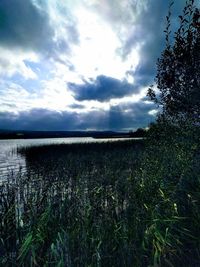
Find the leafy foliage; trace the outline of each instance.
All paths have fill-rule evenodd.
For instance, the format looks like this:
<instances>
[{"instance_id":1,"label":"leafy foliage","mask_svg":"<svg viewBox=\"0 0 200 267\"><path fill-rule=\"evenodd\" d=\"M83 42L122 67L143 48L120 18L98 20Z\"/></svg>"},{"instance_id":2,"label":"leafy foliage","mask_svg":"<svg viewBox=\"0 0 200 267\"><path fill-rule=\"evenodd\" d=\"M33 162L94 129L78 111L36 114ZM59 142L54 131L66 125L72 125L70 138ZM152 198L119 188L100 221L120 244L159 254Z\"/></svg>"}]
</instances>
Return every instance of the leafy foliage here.
<instances>
[{"instance_id":1,"label":"leafy foliage","mask_svg":"<svg viewBox=\"0 0 200 267\"><path fill-rule=\"evenodd\" d=\"M173 123L181 123L189 120L199 124L200 120L200 52L200 10L194 6L194 0L188 0L181 16L179 16L180 21L180 25L178 29L175 33L173 43L170 43L171 27L171 10L167 17L167 26L165 31L166 35L166 46L157 64L157 70L156 83L160 94L157 96L155 90L151 87L148 92L149 97L164 108L162 115Z\"/></svg>"},{"instance_id":2,"label":"leafy foliage","mask_svg":"<svg viewBox=\"0 0 200 267\"><path fill-rule=\"evenodd\" d=\"M157 95L152 85L147 93L157 104L162 106L162 110L155 123L151 125L148 134L148 144L145 151L141 169L142 171L141 177L144 177L144 189L154 193L154 202L155 208L152 212L152 216L148 229L145 243L147 247L153 249L153 256L152 260L155 266L198 266L200 259L200 232L198 226L200 223L199 209L200 199L199 189L200 189L200 147L199 143L200 137L200 131L199 127L200 119L200 21L200 10L196 8L193 0L188 0L181 16L179 16L180 21L180 25L174 36L173 43L170 41L171 31L171 10L173 3L170 6L169 13L167 17L166 36L166 46L157 64L157 70L156 83L159 94Z\"/></svg>"}]
</instances>

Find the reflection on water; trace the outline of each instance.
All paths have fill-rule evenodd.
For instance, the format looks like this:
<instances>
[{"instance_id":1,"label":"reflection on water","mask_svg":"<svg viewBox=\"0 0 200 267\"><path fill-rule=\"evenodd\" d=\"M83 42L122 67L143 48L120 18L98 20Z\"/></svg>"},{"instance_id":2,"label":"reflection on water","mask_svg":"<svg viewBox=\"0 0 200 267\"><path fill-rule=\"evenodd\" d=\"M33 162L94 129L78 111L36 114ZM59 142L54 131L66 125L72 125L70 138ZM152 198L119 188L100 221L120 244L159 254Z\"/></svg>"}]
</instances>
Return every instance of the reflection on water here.
<instances>
[{"instance_id":1,"label":"reflection on water","mask_svg":"<svg viewBox=\"0 0 200 267\"><path fill-rule=\"evenodd\" d=\"M91 137L83 137L81 138L57 138L35 139L22 139L4 140L0 140L0 181L6 180L9 175L17 173L18 173L20 169L21 173L22 173L26 171L26 163L25 158L21 155L17 153L17 148L21 147L36 146L40 145L57 144L77 143L92 142L100 142L108 140L106 139L94 139ZM109 141L116 140L118 140L116 138L114 139L109 139ZM124 139L119 139L122 140Z\"/></svg>"},{"instance_id":2,"label":"reflection on water","mask_svg":"<svg viewBox=\"0 0 200 267\"><path fill-rule=\"evenodd\" d=\"M24 139L4 140L0 140L0 181L7 179L7 176L13 173L17 173L20 169L23 173L26 169L26 165L24 157L19 154L15 153L17 152L17 148L22 147L35 146L49 144L55 144L85 142L91 142L95 140L95 139L88 137L86 138L59 138L37 139Z\"/></svg>"},{"instance_id":3,"label":"reflection on water","mask_svg":"<svg viewBox=\"0 0 200 267\"><path fill-rule=\"evenodd\" d=\"M2 180L6 179L7 175L12 173L18 171L20 167L23 169L25 168L25 161L21 156L16 153L16 149L18 145L19 140L0 140L0 180Z\"/></svg>"}]
</instances>

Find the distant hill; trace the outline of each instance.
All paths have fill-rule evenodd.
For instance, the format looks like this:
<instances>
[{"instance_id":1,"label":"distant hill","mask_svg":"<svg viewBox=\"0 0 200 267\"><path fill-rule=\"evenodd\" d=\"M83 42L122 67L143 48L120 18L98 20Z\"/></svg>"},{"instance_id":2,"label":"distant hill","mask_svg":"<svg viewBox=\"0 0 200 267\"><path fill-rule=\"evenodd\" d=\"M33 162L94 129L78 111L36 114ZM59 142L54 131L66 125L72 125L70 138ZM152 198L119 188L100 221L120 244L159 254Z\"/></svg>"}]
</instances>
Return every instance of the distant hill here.
<instances>
[{"instance_id":1,"label":"distant hill","mask_svg":"<svg viewBox=\"0 0 200 267\"><path fill-rule=\"evenodd\" d=\"M114 138L143 137L145 133L140 130L138 133L139 128L136 132L124 132L104 131L28 131L20 130L16 131L0 129L0 139L21 139L42 138L57 138L78 137L83 137L104 138Z\"/></svg>"}]
</instances>

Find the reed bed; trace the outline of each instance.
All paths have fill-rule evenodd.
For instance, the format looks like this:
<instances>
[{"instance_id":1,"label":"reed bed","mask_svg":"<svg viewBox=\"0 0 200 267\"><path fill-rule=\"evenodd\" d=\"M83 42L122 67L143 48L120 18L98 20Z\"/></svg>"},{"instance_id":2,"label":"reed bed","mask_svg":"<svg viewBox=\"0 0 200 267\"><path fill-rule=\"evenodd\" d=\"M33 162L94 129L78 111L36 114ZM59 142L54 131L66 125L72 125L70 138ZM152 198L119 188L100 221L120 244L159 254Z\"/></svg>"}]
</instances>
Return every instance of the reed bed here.
<instances>
[{"instance_id":1,"label":"reed bed","mask_svg":"<svg viewBox=\"0 0 200 267\"><path fill-rule=\"evenodd\" d=\"M7 181L0 186L0 204L1 264L16 264L16 266L58 266L88 266L128 266L133 262L134 252L138 250L131 238L132 232L132 220L135 220L132 210L134 203L132 197L133 186L132 179L136 164L143 145L142 141L122 141L118 142L110 142L90 144L56 145L23 148L17 151L26 157L27 172L16 177L8 177Z\"/></svg>"},{"instance_id":2,"label":"reed bed","mask_svg":"<svg viewBox=\"0 0 200 267\"><path fill-rule=\"evenodd\" d=\"M17 152L25 156L27 168L26 172L14 177L11 175L0 187L0 265L9 266L63 266L84 267L125 266L129 267L164 266L183 266L188 267L199 266L200 258L200 171L200 153L198 140L192 142L179 138L179 134L173 138L169 136L169 140L157 138L153 140L132 140L114 142L41 146L21 149Z\"/></svg>"}]
</instances>

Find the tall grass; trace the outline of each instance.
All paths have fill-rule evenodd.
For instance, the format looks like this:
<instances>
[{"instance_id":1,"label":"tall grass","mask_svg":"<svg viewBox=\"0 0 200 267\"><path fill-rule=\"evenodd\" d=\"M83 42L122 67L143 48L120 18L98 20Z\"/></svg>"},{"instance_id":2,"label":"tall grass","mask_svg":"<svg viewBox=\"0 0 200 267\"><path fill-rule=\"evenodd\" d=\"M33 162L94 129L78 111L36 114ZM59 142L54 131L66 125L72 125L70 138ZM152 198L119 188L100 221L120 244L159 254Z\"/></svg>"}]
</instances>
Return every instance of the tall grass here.
<instances>
[{"instance_id":1,"label":"tall grass","mask_svg":"<svg viewBox=\"0 0 200 267\"><path fill-rule=\"evenodd\" d=\"M26 156L27 172L17 179L1 185L1 197L6 199L10 206L2 202L1 231L6 237L2 236L2 263L9 263L14 262L19 266L54 266L58 264L62 266L130 266L136 256L139 252L136 244L138 238L134 235L133 226L136 217L132 212L134 204L133 194L134 186L133 180L135 168L143 146L142 141L125 141L116 143L56 145L26 148L18 152ZM4 220L9 214L13 214L9 222Z\"/></svg>"},{"instance_id":2,"label":"tall grass","mask_svg":"<svg viewBox=\"0 0 200 267\"><path fill-rule=\"evenodd\" d=\"M169 135L162 137L162 128L156 137L157 130L150 133L150 138L146 141L129 141L94 144L56 145L27 148L17 151L26 157L27 172L18 177L0 186L0 204L1 264L12 266L110 266L146 266L199 266L200 258L200 179L198 134L190 139L174 129L169 130Z\"/></svg>"},{"instance_id":3,"label":"tall grass","mask_svg":"<svg viewBox=\"0 0 200 267\"><path fill-rule=\"evenodd\" d=\"M199 127L195 127L190 125L182 125L182 128L164 123L157 123L150 131L146 147L140 167L141 172L140 177L143 181L143 197L141 197L147 205L147 211L150 217L145 232L145 244L154 266L200 266L200 206L200 136Z\"/></svg>"}]
</instances>

